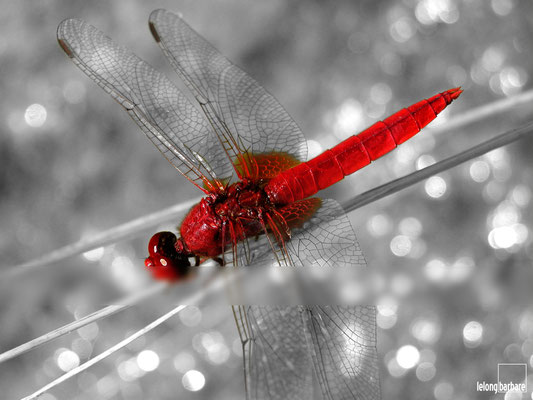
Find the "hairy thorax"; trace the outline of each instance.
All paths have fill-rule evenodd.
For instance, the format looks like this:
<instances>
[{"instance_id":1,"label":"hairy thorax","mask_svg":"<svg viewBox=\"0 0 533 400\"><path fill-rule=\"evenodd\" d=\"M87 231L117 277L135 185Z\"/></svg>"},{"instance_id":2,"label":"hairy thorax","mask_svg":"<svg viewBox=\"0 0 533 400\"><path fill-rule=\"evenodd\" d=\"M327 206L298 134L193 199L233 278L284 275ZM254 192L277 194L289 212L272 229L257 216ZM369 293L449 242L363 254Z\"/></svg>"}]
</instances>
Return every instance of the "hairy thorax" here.
<instances>
[{"instance_id":1,"label":"hairy thorax","mask_svg":"<svg viewBox=\"0 0 533 400\"><path fill-rule=\"evenodd\" d=\"M264 232L261 222L266 212L272 207L263 190L258 185L246 180L229 186L224 193L211 195L204 198L189 212L183 221L180 230L182 240L187 250L193 254L205 257L214 257L226 250L227 246L249 237L258 235Z\"/></svg>"}]
</instances>

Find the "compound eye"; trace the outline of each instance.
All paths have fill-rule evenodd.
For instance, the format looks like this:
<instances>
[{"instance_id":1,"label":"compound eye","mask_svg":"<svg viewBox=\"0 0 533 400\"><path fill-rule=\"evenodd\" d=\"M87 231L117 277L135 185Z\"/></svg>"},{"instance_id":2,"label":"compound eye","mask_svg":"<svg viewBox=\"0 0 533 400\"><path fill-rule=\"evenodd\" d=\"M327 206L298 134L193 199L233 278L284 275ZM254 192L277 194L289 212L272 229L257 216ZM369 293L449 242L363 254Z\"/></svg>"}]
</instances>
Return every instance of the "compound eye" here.
<instances>
[{"instance_id":1,"label":"compound eye","mask_svg":"<svg viewBox=\"0 0 533 400\"><path fill-rule=\"evenodd\" d=\"M145 260L145 266L148 268L155 279L171 281L177 281L186 276L189 272L190 263L187 256L176 249L177 239L176 235L170 232L165 231L156 233L150 240L148 247L149 255Z\"/></svg>"},{"instance_id":2,"label":"compound eye","mask_svg":"<svg viewBox=\"0 0 533 400\"><path fill-rule=\"evenodd\" d=\"M182 277L179 273L179 269L171 259L160 255L156 255L153 259L148 257L145 261L145 264L149 269L155 279L160 280L173 281L177 281Z\"/></svg>"},{"instance_id":3,"label":"compound eye","mask_svg":"<svg viewBox=\"0 0 533 400\"><path fill-rule=\"evenodd\" d=\"M153 235L149 242L148 247L148 251L150 256L156 258L161 254L169 256L175 252L175 244L177 240L176 236L172 232L164 231L163 232L159 232Z\"/></svg>"}]
</instances>

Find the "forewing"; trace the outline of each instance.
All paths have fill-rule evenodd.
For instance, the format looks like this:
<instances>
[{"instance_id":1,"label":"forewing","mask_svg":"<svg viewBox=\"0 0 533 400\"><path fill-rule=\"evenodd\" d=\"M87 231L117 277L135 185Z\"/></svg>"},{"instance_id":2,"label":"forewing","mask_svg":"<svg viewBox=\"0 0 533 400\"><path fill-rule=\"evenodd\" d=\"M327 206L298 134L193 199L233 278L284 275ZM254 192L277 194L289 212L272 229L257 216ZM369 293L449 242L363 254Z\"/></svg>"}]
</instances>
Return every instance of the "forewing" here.
<instances>
[{"instance_id":1,"label":"forewing","mask_svg":"<svg viewBox=\"0 0 533 400\"><path fill-rule=\"evenodd\" d=\"M305 138L297 125L275 98L246 73L222 56L215 48L192 29L179 16L164 10L156 10L151 14L149 22L152 33L176 71L203 107L205 113L215 129L231 160L235 162L241 152L253 153L284 152L302 161L306 159L307 149Z\"/></svg>"},{"instance_id":2,"label":"forewing","mask_svg":"<svg viewBox=\"0 0 533 400\"><path fill-rule=\"evenodd\" d=\"M313 390L311 362L303 333L303 324L300 307L268 306L240 306L235 314L243 342L243 349L247 400L304 400L311 399Z\"/></svg>"},{"instance_id":3,"label":"forewing","mask_svg":"<svg viewBox=\"0 0 533 400\"><path fill-rule=\"evenodd\" d=\"M323 395L324 400L377 400L381 398L380 392L378 364L376 344L375 306L313 306L306 308L304 315L305 330L310 347L313 363Z\"/></svg>"},{"instance_id":4,"label":"forewing","mask_svg":"<svg viewBox=\"0 0 533 400\"><path fill-rule=\"evenodd\" d=\"M94 27L81 20L67 19L59 25L57 35L61 47L79 68L123 106L128 113L166 158L186 177L199 186L214 190L221 171L228 169L221 164L229 164L210 127L200 111L193 106L166 77L125 48L116 44L108 37Z\"/></svg>"}]
</instances>

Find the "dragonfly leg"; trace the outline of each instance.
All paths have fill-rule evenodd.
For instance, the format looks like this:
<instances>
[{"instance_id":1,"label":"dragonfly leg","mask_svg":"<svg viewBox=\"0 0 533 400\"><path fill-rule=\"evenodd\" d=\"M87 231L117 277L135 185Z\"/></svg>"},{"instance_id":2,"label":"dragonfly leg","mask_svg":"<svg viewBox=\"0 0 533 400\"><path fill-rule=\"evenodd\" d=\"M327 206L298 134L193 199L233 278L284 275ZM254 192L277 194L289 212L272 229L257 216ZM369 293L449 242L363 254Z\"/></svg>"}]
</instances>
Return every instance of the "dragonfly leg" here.
<instances>
[{"instance_id":1,"label":"dragonfly leg","mask_svg":"<svg viewBox=\"0 0 533 400\"><path fill-rule=\"evenodd\" d=\"M221 266L224 266L225 264L224 260L222 259L224 258L218 257L213 257L215 258L211 258Z\"/></svg>"}]
</instances>

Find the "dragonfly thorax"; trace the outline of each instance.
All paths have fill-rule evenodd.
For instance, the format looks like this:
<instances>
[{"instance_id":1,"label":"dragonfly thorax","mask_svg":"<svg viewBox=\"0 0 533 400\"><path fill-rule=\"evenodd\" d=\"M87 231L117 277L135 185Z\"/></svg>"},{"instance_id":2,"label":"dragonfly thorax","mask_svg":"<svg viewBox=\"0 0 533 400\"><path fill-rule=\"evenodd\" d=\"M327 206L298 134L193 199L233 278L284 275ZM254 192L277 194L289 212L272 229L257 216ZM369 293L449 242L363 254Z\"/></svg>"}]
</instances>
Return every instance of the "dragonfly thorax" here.
<instances>
[{"instance_id":1,"label":"dragonfly thorax","mask_svg":"<svg viewBox=\"0 0 533 400\"><path fill-rule=\"evenodd\" d=\"M228 218L251 218L258 217L262 209L271 206L264 191L257 185L250 181L244 180L230 185L225 192L215 195L211 197L216 215Z\"/></svg>"},{"instance_id":2,"label":"dragonfly thorax","mask_svg":"<svg viewBox=\"0 0 533 400\"><path fill-rule=\"evenodd\" d=\"M184 219L180 228L181 237L185 250L196 256L205 257L216 257L223 253L229 245L235 244L247 237L255 236L261 233L263 229L260 222L263 216L272 206L262 188L250 181L244 180L231 185L223 192L211 195L203 199L195 206L191 210Z\"/></svg>"},{"instance_id":3,"label":"dragonfly thorax","mask_svg":"<svg viewBox=\"0 0 533 400\"><path fill-rule=\"evenodd\" d=\"M181 237L177 238L172 232L159 232L152 237L148 246L149 256L144 263L151 271L155 278L167 280L178 280L187 276L190 271L189 257L201 258L218 257L230 246L248 237L260 235L265 229L261 222L265 213L273 207L261 187L249 180L243 180L227 187L225 191L207 196L191 209L183 221L180 228Z\"/></svg>"}]
</instances>

